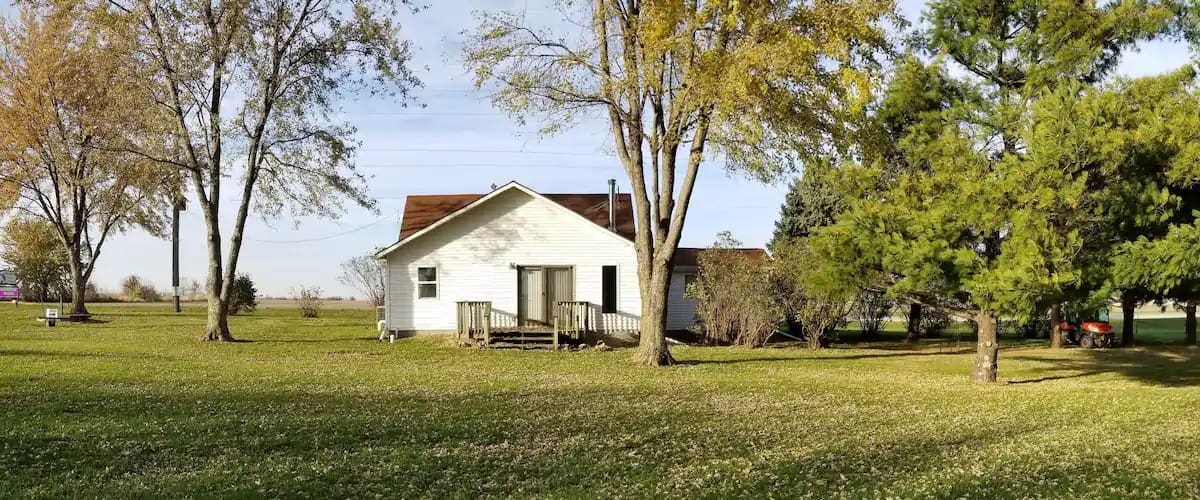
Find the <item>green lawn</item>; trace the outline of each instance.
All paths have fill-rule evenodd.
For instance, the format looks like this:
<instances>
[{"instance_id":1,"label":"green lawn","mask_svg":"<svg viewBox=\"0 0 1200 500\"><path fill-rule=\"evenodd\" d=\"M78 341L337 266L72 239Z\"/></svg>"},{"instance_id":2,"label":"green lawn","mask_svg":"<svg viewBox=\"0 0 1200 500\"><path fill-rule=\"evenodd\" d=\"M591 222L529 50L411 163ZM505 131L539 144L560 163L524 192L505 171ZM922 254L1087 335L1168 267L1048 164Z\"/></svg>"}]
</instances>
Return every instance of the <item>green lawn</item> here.
<instances>
[{"instance_id":1,"label":"green lawn","mask_svg":"<svg viewBox=\"0 0 1200 500\"><path fill-rule=\"evenodd\" d=\"M222 345L197 342L204 319L198 308L179 316L152 308L94 307L102 323L47 328L34 322L35 306L0 307L0 497L131 496L474 497L478 496L863 497L1200 497L1200 350L1163 345L1129 350L1048 350L1026 341L1002 351L1000 385L969 384L971 339L928 341L915 350L893 341L813 352L796 349L674 348L683 365L660 370L630 366L630 351L530 352L453 348L443 340L411 339L390 344L373 342L372 311L330 311L320 320L302 321L293 309L268 309L232 322L237 335L255 341Z\"/></svg>"},{"instance_id":2,"label":"green lawn","mask_svg":"<svg viewBox=\"0 0 1200 500\"><path fill-rule=\"evenodd\" d=\"M1184 318L1157 318L1138 320L1135 325L1135 337L1139 343L1148 344L1175 344L1184 342ZM1116 319L1111 322L1115 332L1120 335L1122 324L1121 319Z\"/></svg>"}]
</instances>

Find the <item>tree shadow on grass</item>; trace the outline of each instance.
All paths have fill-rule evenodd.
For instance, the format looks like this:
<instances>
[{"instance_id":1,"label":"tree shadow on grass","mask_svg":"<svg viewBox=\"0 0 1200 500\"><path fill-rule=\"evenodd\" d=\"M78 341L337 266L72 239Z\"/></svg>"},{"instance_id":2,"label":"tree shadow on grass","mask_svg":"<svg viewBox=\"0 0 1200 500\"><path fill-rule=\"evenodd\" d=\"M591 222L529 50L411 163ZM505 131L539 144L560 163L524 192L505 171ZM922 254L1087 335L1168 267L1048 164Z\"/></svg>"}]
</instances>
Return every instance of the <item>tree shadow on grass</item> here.
<instances>
[{"instance_id":1,"label":"tree shadow on grass","mask_svg":"<svg viewBox=\"0 0 1200 500\"><path fill-rule=\"evenodd\" d=\"M85 325L91 325L106 324L111 323L111 320L103 319L97 319L97 315L93 315L85 319L74 320L67 318L64 322L72 324Z\"/></svg>"},{"instance_id":2,"label":"tree shadow on grass","mask_svg":"<svg viewBox=\"0 0 1200 500\"><path fill-rule=\"evenodd\" d=\"M854 354L855 355L827 357L823 359L839 359L852 360L873 359L896 358L939 356L960 355L973 353L974 349L968 348L966 349L938 350L939 351L927 350L922 350L900 351L897 349L878 349L884 351L891 351L893 352Z\"/></svg>"},{"instance_id":3,"label":"tree shadow on grass","mask_svg":"<svg viewBox=\"0 0 1200 500\"><path fill-rule=\"evenodd\" d=\"M1081 356L1070 358L1051 357L1029 353L1012 355L1011 359L1043 363L1045 367L1037 370L1048 375L1044 377L1010 383L1030 383L1111 373L1147 384L1168 387L1184 387L1200 385L1200 349L1185 347L1156 347L1152 348L1079 350ZM1076 372L1071 374L1062 374L1062 372Z\"/></svg>"},{"instance_id":4,"label":"tree shadow on grass","mask_svg":"<svg viewBox=\"0 0 1200 500\"><path fill-rule=\"evenodd\" d=\"M794 357L765 356L758 357L731 359L676 359L676 365L681 366L722 365L747 364L754 363L796 361L801 361L806 358Z\"/></svg>"},{"instance_id":5,"label":"tree shadow on grass","mask_svg":"<svg viewBox=\"0 0 1200 500\"><path fill-rule=\"evenodd\" d=\"M782 487L837 491L840 481L853 478L852 489L864 493L887 487L895 478L928 473L949 462L960 448L988 445L1042 425L997 433L985 428L927 437L915 436L874 439L817 440L804 437L811 427L747 433L696 423L723 416L700 398L691 405L653 405L646 402L672 398L673 389L530 389L422 396L420 391L312 392L244 386L178 395L167 389L134 392L96 388L12 395L18 411L0 419L5 425L37 417L38 426L12 426L1 461L9 472L0 496L30 487L47 496L141 496L145 495L248 496L338 496L451 497L510 496L515 490L530 496L574 496L571 492L603 491L612 496L661 496L663 486L676 495L763 496ZM810 451L794 450L777 442L784 434L813 447ZM783 415L754 413L762 423L787 421ZM752 469L726 467L745 461L756 464ZM699 483L692 469L707 471Z\"/></svg>"},{"instance_id":6,"label":"tree shadow on grass","mask_svg":"<svg viewBox=\"0 0 1200 500\"><path fill-rule=\"evenodd\" d=\"M150 311L118 311L116 312L108 312L94 313L93 316L133 318L154 317L187 318L192 318L203 317L203 314L187 313L188 312L178 313L171 311L162 312Z\"/></svg>"},{"instance_id":7,"label":"tree shadow on grass","mask_svg":"<svg viewBox=\"0 0 1200 500\"><path fill-rule=\"evenodd\" d=\"M162 355L152 354L137 354L113 352L79 352L59 351L36 349L0 349L0 359L10 356L30 356L56 358L81 358L104 359L159 359L166 360L171 358Z\"/></svg>"},{"instance_id":8,"label":"tree shadow on grass","mask_svg":"<svg viewBox=\"0 0 1200 500\"><path fill-rule=\"evenodd\" d=\"M13 427L6 451L10 488L33 487L46 496L80 493L84 496L293 496L302 492L310 496L466 497L509 496L519 490L524 496L762 497L781 492L804 492L819 497L869 497L887 491L898 497L929 495L967 497L990 492L1032 497L1048 492L1036 479L1049 475L1074 483L1076 487L1118 482L1102 474L1071 477L1072 464L1048 459L1022 463L1023 476L1004 469L982 479L957 466L968 451L1001 447L1047 431L1054 425L1031 421L994 428L981 422L946 432L883 429L846 434L836 421L788 419L788 410L772 406L721 409L703 394L684 406L648 402L670 398L676 388L638 389L545 388L418 396L423 391L337 392L242 387L177 396L168 391L126 392L102 389L31 396L22 412L36 414L40 425ZM756 430L710 425L729 417ZM1110 474L1131 475L1138 471L1122 470Z\"/></svg>"},{"instance_id":9,"label":"tree shadow on grass","mask_svg":"<svg viewBox=\"0 0 1200 500\"><path fill-rule=\"evenodd\" d=\"M844 360L848 361L877 359L959 355L972 353L975 349L939 350L913 350L901 351L897 349L881 349L882 352L866 352L858 354L841 355L840 351L869 351L866 349L839 347L834 347L815 351L797 348L794 352L805 352L813 355L807 356L798 356L790 357L773 355L768 351L756 351L762 354L754 357L727 359L691 359L677 360L678 365L726 365L765 362L776 362L835 361Z\"/></svg>"},{"instance_id":10,"label":"tree shadow on grass","mask_svg":"<svg viewBox=\"0 0 1200 500\"><path fill-rule=\"evenodd\" d=\"M264 343L330 343L353 342L369 341L380 342L378 337L373 336L371 337L344 337L332 338L310 339L269 339L253 340L253 342Z\"/></svg>"},{"instance_id":11,"label":"tree shadow on grass","mask_svg":"<svg viewBox=\"0 0 1200 500\"><path fill-rule=\"evenodd\" d=\"M111 323L111 320L96 319L96 316L86 319L72 320L67 317L59 317L56 322L61 325L78 325L82 326L93 325L101 325ZM43 326L45 325L45 318L40 314L22 318L36 323Z\"/></svg>"},{"instance_id":12,"label":"tree shadow on grass","mask_svg":"<svg viewBox=\"0 0 1200 500\"><path fill-rule=\"evenodd\" d=\"M1079 374L1068 375L1046 376L1032 379L1016 380L1007 381L1006 383L1010 385L1017 385L1037 383L1060 380L1065 380L1070 379L1081 378L1089 376L1096 375L1096 373L1077 373Z\"/></svg>"},{"instance_id":13,"label":"tree shadow on grass","mask_svg":"<svg viewBox=\"0 0 1200 500\"><path fill-rule=\"evenodd\" d=\"M845 347L861 349L894 350L962 349L968 348L973 350L977 340L975 334L965 333L958 335L951 333L943 334L937 337L926 337L914 342L906 339L903 335L898 335L890 332L884 335L867 338L863 338L857 334L841 337L835 345ZM1049 342L1045 339L1037 339L1006 337L1000 337L1001 349L1011 349L1044 346Z\"/></svg>"}]
</instances>

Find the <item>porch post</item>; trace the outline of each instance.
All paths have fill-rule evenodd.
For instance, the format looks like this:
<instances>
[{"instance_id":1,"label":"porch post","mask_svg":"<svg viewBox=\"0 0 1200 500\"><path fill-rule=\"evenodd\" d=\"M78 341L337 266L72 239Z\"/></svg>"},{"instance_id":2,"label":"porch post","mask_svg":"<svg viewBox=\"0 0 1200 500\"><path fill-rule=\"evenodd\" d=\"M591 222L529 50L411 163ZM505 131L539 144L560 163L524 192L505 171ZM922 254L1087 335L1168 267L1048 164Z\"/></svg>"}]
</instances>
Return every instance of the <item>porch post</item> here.
<instances>
[{"instance_id":1,"label":"porch post","mask_svg":"<svg viewBox=\"0 0 1200 500\"><path fill-rule=\"evenodd\" d=\"M490 301L485 303L484 312L484 341L485 345L490 345L491 321L492 304Z\"/></svg>"}]
</instances>

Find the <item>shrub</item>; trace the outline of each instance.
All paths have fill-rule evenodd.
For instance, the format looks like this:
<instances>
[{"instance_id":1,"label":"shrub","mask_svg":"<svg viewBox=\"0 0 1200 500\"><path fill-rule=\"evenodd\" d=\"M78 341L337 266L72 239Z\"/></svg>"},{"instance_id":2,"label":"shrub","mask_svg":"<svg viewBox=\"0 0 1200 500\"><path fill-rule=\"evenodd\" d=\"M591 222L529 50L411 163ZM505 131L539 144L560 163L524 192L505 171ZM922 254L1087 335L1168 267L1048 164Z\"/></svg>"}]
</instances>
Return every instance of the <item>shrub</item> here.
<instances>
[{"instance_id":1,"label":"shrub","mask_svg":"<svg viewBox=\"0 0 1200 500\"><path fill-rule=\"evenodd\" d=\"M934 308L925 307L922 312L919 325L922 336L926 337L935 338L942 336L952 320L951 316L943 310Z\"/></svg>"},{"instance_id":2,"label":"shrub","mask_svg":"<svg viewBox=\"0 0 1200 500\"><path fill-rule=\"evenodd\" d=\"M772 268L772 284L781 309L786 315L789 323L797 327L796 331L810 348L817 349L828 345L836 339L838 328L844 325L854 303L852 290L846 288L841 277L825 271L816 258L805 240L777 242L773 247L775 253Z\"/></svg>"},{"instance_id":3,"label":"shrub","mask_svg":"<svg viewBox=\"0 0 1200 500\"><path fill-rule=\"evenodd\" d=\"M109 292L98 288L94 283L89 281L85 286L85 301L91 303L118 303L123 301L123 298L118 294Z\"/></svg>"},{"instance_id":4,"label":"shrub","mask_svg":"<svg viewBox=\"0 0 1200 500\"><path fill-rule=\"evenodd\" d=\"M254 283L248 275L244 274L240 274L235 279L231 285L231 292L228 306L231 314L238 314L242 312L250 313L255 311L257 306L257 291Z\"/></svg>"},{"instance_id":5,"label":"shrub","mask_svg":"<svg viewBox=\"0 0 1200 500\"><path fill-rule=\"evenodd\" d=\"M203 284L196 280L187 278L181 279L180 286L181 300L190 301L199 301L205 299L205 289Z\"/></svg>"},{"instance_id":6,"label":"shrub","mask_svg":"<svg viewBox=\"0 0 1200 500\"><path fill-rule=\"evenodd\" d=\"M856 301L857 313L857 319L859 323L860 332L863 338L877 337L882 331L885 322L889 317L894 306L894 301L882 293L864 290L859 293Z\"/></svg>"},{"instance_id":7,"label":"shrub","mask_svg":"<svg viewBox=\"0 0 1200 500\"><path fill-rule=\"evenodd\" d=\"M123 279L121 283L121 294L128 300L133 300L138 296L143 285L142 278L136 275L130 275Z\"/></svg>"},{"instance_id":8,"label":"shrub","mask_svg":"<svg viewBox=\"0 0 1200 500\"><path fill-rule=\"evenodd\" d=\"M377 306L382 306L385 300L386 288L386 271L384 262L376 259L370 255L353 257L342 263L343 274L338 278L339 282L361 292Z\"/></svg>"},{"instance_id":9,"label":"shrub","mask_svg":"<svg viewBox=\"0 0 1200 500\"><path fill-rule=\"evenodd\" d=\"M323 304L322 295L323 292L321 288L317 287L308 288L301 286L298 291L294 293L294 300L300 310L302 318L318 318L320 314L320 310Z\"/></svg>"},{"instance_id":10,"label":"shrub","mask_svg":"<svg viewBox=\"0 0 1200 500\"><path fill-rule=\"evenodd\" d=\"M151 285L147 284L141 288L140 292L137 298L143 302L159 302L163 300L162 294Z\"/></svg>"},{"instance_id":11,"label":"shrub","mask_svg":"<svg viewBox=\"0 0 1200 500\"><path fill-rule=\"evenodd\" d=\"M156 302L162 300L161 294L150 284L138 275L130 275L123 280L121 286L122 296L129 301Z\"/></svg>"},{"instance_id":12,"label":"shrub","mask_svg":"<svg viewBox=\"0 0 1200 500\"><path fill-rule=\"evenodd\" d=\"M701 253L698 259L699 268L696 280L687 287L687 296L698 301L697 313L702 323L701 337L708 343L752 347L762 347L774 333L781 314L773 298L767 260L760 255L750 254L737 250L737 243L724 232L715 246Z\"/></svg>"},{"instance_id":13,"label":"shrub","mask_svg":"<svg viewBox=\"0 0 1200 500\"><path fill-rule=\"evenodd\" d=\"M1002 318L998 323L998 327L1001 334L1008 334L1019 337L1026 338L1036 338L1048 336L1050 328L1051 322L1048 315L1045 311L1039 311L1035 310L1024 317L1018 317Z\"/></svg>"}]
</instances>

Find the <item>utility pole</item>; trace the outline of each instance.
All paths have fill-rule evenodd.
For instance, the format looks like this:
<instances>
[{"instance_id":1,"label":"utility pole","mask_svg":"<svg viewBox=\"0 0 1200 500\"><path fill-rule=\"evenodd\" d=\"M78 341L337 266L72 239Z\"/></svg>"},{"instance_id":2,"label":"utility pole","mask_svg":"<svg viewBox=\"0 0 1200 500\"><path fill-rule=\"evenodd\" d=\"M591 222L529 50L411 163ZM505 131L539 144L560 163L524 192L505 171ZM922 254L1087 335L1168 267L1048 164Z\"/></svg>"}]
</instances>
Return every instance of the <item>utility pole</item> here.
<instances>
[{"instance_id":1,"label":"utility pole","mask_svg":"<svg viewBox=\"0 0 1200 500\"><path fill-rule=\"evenodd\" d=\"M180 254L179 250L180 232L180 213L183 209L183 203L181 198L177 198L173 203L172 214L172 278L173 298L174 312L181 313L180 280L179 264Z\"/></svg>"}]
</instances>

